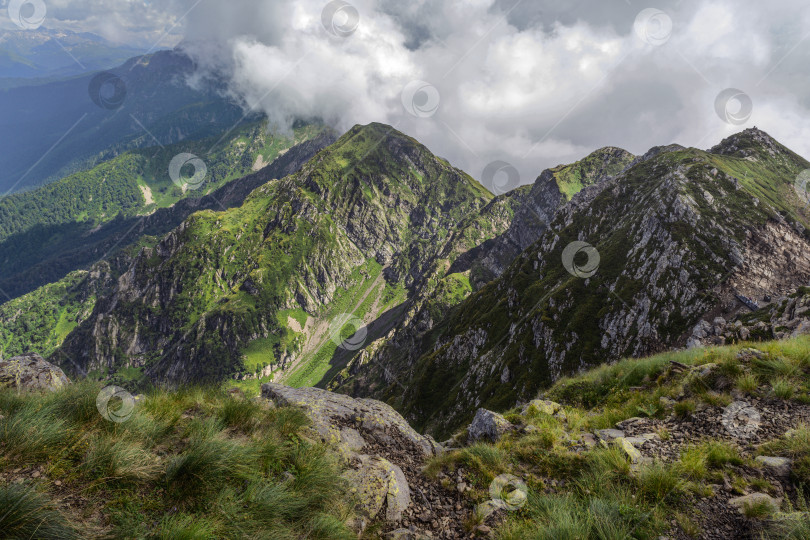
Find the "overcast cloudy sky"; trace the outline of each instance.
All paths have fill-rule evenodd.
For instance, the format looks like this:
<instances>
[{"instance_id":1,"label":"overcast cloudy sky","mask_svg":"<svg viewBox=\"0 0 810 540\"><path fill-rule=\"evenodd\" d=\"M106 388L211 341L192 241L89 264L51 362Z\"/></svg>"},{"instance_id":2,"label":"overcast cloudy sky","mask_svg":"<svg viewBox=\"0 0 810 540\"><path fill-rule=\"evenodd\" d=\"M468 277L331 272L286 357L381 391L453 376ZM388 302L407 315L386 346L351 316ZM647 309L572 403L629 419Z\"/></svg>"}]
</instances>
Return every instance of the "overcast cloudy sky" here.
<instances>
[{"instance_id":1,"label":"overcast cloudy sky","mask_svg":"<svg viewBox=\"0 0 810 540\"><path fill-rule=\"evenodd\" d=\"M297 116L321 116L344 130L354 124L383 121L419 140L480 180L487 164L498 159L516 166L523 184L532 181L543 168L578 159L600 146L615 145L640 154L655 145L676 143L706 148L732 133L755 124L806 157L810 157L810 16L806 0L709 0L642 2L635 0L352 0L338 3L321 0L168 0L157 2L126 0L44 0L48 10L47 26L89 30L147 45L159 41L164 47L179 42L206 68L223 70L232 77L232 93L245 104L262 108L281 127Z\"/></svg>"}]
</instances>

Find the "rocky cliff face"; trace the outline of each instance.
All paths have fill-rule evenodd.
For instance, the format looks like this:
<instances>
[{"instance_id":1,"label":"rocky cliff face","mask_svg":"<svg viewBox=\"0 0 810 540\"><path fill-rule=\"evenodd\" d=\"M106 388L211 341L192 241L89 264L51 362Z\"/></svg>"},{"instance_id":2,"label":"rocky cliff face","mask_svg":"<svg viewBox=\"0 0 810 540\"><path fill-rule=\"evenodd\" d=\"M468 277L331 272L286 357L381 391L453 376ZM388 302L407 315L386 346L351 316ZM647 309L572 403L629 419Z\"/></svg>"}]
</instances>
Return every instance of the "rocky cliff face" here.
<instances>
[{"instance_id":1,"label":"rocky cliff face","mask_svg":"<svg viewBox=\"0 0 810 540\"><path fill-rule=\"evenodd\" d=\"M501 235L474 252L465 260L459 261L458 266L468 264L472 269L473 283L479 288L493 279L501 275L516 257L538 239L553 219L557 211L575 195L585 188L599 183L619 173L632 163L636 157L623 149L612 147L605 147L572 164L559 166L544 170L528 190L522 196L513 220L506 231Z\"/></svg>"},{"instance_id":2,"label":"rocky cliff face","mask_svg":"<svg viewBox=\"0 0 810 540\"><path fill-rule=\"evenodd\" d=\"M545 170L531 186L523 186L492 200L487 206L458 226L437 262L409 300L406 314L395 331L365 349L330 383L330 388L376 387L378 382L386 379L401 366L414 363L421 351L419 340L451 313L452 308L477 289L503 273L516 256L539 238L558 211L568 199L586 186L595 185L622 171L636 158L622 149L607 147L596 151L578 162Z\"/></svg>"},{"instance_id":3,"label":"rocky cliff face","mask_svg":"<svg viewBox=\"0 0 810 540\"><path fill-rule=\"evenodd\" d=\"M354 379L347 390L400 400L403 411L421 427L443 432L469 419L478 405L502 409L562 376L596 364L626 356L640 356L684 343L697 319L724 309L739 291L749 295L777 294L810 281L810 241L805 230L807 219L791 197L795 177L809 164L758 130L747 130L707 152L674 146L654 149L618 176L584 189L559 211L539 240L520 254L504 274L459 305L448 318L416 343L420 355L414 363L402 355L382 354L375 359L385 367L379 380Z\"/></svg>"}]
</instances>

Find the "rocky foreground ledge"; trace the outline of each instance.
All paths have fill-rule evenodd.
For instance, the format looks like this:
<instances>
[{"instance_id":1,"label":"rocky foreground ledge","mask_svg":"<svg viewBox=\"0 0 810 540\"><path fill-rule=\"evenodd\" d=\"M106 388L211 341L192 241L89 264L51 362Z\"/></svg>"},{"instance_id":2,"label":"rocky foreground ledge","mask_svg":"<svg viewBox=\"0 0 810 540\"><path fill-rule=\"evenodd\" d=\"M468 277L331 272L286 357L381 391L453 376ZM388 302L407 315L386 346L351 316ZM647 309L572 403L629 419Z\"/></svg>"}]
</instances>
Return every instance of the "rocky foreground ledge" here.
<instances>
[{"instance_id":1,"label":"rocky foreground ledge","mask_svg":"<svg viewBox=\"0 0 810 540\"><path fill-rule=\"evenodd\" d=\"M312 422L311 432L314 437L337 448L350 467L346 475L358 498L359 514L352 526L360 533L373 522L385 522L385 538L400 540L433 537L446 538L468 538L461 524L470 511L462 495L456 490L446 489L436 482L430 482L422 473L422 467L426 459L443 452L443 447L431 437L417 433L398 412L385 403L371 399L355 398L315 388L294 388L272 383L262 384L262 397L271 401L278 406L289 406L302 408Z\"/></svg>"}]
</instances>

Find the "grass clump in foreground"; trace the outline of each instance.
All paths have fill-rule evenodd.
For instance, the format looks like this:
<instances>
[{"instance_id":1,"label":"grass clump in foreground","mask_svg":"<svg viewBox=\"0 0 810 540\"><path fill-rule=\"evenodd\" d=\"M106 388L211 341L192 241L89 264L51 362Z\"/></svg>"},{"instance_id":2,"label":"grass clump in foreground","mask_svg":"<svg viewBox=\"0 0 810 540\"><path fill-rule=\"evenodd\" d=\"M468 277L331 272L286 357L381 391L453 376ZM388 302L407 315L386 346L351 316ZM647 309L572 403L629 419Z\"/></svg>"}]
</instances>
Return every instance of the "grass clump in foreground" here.
<instances>
[{"instance_id":1,"label":"grass clump in foreground","mask_svg":"<svg viewBox=\"0 0 810 540\"><path fill-rule=\"evenodd\" d=\"M155 390L138 403L131 417L120 424L107 421L97 412L95 400L101 388L98 384L81 382L51 394L20 394L13 390L0 391L0 532L19 538L103 538L354 538L344 523L351 513L352 501L340 476L340 463L324 446L306 441L298 433L309 422L300 410L284 408L275 409L230 395L219 388L193 388L172 392ZM70 507L59 502L71 498Z\"/></svg>"}]
</instances>

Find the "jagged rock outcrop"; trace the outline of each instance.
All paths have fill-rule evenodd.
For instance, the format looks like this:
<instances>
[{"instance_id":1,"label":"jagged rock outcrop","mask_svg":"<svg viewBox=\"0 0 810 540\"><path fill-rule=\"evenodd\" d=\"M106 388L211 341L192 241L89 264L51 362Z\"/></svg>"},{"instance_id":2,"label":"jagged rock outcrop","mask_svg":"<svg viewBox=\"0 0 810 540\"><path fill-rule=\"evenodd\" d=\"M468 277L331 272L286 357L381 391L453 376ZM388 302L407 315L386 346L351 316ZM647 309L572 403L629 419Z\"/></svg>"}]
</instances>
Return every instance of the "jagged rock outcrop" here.
<instances>
[{"instance_id":1,"label":"jagged rock outcrop","mask_svg":"<svg viewBox=\"0 0 810 540\"><path fill-rule=\"evenodd\" d=\"M595 151L581 160L569 165L561 165L543 171L527 191L521 194L521 198L513 220L505 232L468 256L473 262L462 260L455 264L466 263L473 267L474 285L478 288L502 274L513 260L524 250L540 238L561 206L586 187L597 184L620 173L637 158L623 149L612 147L606 147Z\"/></svg>"},{"instance_id":2,"label":"jagged rock outcrop","mask_svg":"<svg viewBox=\"0 0 810 540\"><path fill-rule=\"evenodd\" d=\"M45 391L55 391L71 383L60 368L46 361L36 353L30 353L25 355L17 356L4 360L0 360L0 387L8 387L20 390Z\"/></svg>"},{"instance_id":3,"label":"jagged rock outcrop","mask_svg":"<svg viewBox=\"0 0 810 540\"><path fill-rule=\"evenodd\" d=\"M700 320L695 326L687 343L688 347L731 344L741 341L759 341L790 338L810 333L810 288L802 287L791 294L772 300L768 297L767 305L753 312L749 312L750 307L740 301L740 311L728 320L722 317L716 317L712 321ZM755 301L744 297L749 302Z\"/></svg>"},{"instance_id":4,"label":"jagged rock outcrop","mask_svg":"<svg viewBox=\"0 0 810 540\"><path fill-rule=\"evenodd\" d=\"M442 321L460 301L502 273L519 254L538 239L561 207L575 194L586 187L598 184L619 173L638 158L619 148L608 147L597 150L578 162L544 170L532 185L521 187L495 198L475 216L462 222L453 232L441 256L417 285L408 301L406 313L396 330L354 357L347 368L330 383L330 388L342 388L347 391L363 393L365 388L381 384L390 384L396 380L394 374L415 362L421 350L420 342L426 333ZM509 382L508 370L502 373L503 382Z\"/></svg>"}]
</instances>

